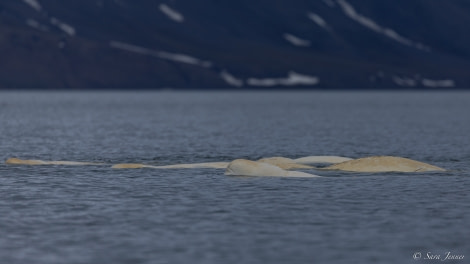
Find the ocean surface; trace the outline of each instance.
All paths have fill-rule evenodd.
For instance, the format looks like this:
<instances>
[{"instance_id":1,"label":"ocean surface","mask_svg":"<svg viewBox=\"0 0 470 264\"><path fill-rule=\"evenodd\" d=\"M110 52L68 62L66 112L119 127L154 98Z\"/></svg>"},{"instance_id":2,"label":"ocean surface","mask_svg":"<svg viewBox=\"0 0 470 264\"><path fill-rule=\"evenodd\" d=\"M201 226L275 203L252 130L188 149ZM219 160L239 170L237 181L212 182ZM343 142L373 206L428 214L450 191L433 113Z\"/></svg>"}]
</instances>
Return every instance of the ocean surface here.
<instances>
[{"instance_id":1,"label":"ocean surface","mask_svg":"<svg viewBox=\"0 0 470 264\"><path fill-rule=\"evenodd\" d=\"M225 263L441 263L447 253L464 256L464 260L443 260L451 263L470 263L470 92L317 92L0 92L0 262L12 264L107 263ZM422 161L445 168L447 172L417 173L359 173L304 170L325 177L317 178L244 177L225 176L221 169L175 169L171 170L141 169L111 170L111 164L132 162L153 165L221 161L230 161L238 158L255 159L274 156L296 158L312 155L332 155L356 158L375 155L394 155ZM11 157L30 159L102 162L110 165L94 166L34 166L4 165L3 161ZM441 260L429 259L439 255Z\"/></svg>"}]
</instances>

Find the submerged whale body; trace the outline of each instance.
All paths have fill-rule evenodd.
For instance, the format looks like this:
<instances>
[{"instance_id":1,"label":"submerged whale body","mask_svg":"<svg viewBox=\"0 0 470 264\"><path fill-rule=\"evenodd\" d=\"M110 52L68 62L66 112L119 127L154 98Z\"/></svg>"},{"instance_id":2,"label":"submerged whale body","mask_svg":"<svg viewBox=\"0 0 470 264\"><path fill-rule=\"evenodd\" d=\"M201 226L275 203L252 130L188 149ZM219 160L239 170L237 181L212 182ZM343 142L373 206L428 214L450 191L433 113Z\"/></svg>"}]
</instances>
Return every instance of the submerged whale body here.
<instances>
[{"instance_id":1,"label":"submerged whale body","mask_svg":"<svg viewBox=\"0 0 470 264\"><path fill-rule=\"evenodd\" d=\"M353 159L345 157L337 156L306 156L308 157L297 158L292 161L298 164L307 164L326 163L339 163L351 160Z\"/></svg>"},{"instance_id":2,"label":"submerged whale body","mask_svg":"<svg viewBox=\"0 0 470 264\"><path fill-rule=\"evenodd\" d=\"M349 158L333 156L311 156L293 160L293 159L280 157L264 158L257 161L253 161L238 159L231 162L212 162L188 164L180 164L156 166L134 163L117 164L111 167L117 169L135 169L142 168L165 169L182 169L201 168L226 169L226 175L265 176L304 177L316 177L316 175L294 171L287 171L291 169L308 169L331 170L338 170L356 172L414 172L437 171L446 171L436 166L405 158L388 156L375 156L351 160ZM70 161L54 161L32 160L24 160L16 158L10 158L4 163L16 165L69 165L73 166L96 165L108 165L105 163L82 162ZM318 168L304 164L335 162L342 160L346 161L322 168Z\"/></svg>"},{"instance_id":3,"label":"submerged whale body","mask_svg":"<svg viewBox=\"0 0 470 264\"><path fill-rule=\"evenodd\" d=\"M321 177L319 176L310 174L302 172L294 171L288 171L283 169L279 167L268 163L252 161L243 159L238 159L229 163L225 172L225 175L234 176L267 176L290 177Z\"/></svg>"},{"instance_id":4,"label":"submerged whale body","mask_svg":"<svg viewBox=\"0 0 470 264\"><path fill-rule=\"evenodd\" d=\"M134 163L123 163L121 164L116 164L111 167L111 168L116 169L138 169L142 168L153 167L151 166L142 164Z\"/></svg>"},{"instance_id":5,"label":"submerged whale body","mask_svg":"<svg viewBox=\"0 0 470 264\"><path fill-rule=\"evenodd\" d=\"M350 158L334 156L309 156L297 159L293 159L282 157L275 157L263 158L257 161L260 162L267 163L281 168L286 170L297 169L309 169L316 168L307 164L322 163L337 163L349 160L351 160ZM157 166L135 163L128 163L116 164L111 167L117 169L135 169L142 168L165 169L184 169L203 168L222 169L226 169L230 162L207 162L205 163L181 164L163 165Z\"/></svg>"},{"instance_id":6,"label":"submerged whale body","mask_svg":"<svg viewBox=\"0 0 470 264\"><path fill-rule=\"evenodd\" d=\"M16 158L10 158L5 161L5 164L25 165L46 165L48 164L44 161L40 160L23 160Z\"/></svg>"},{"instance_id":7,"label":"submerged whale body","mask_svg":"<svg viewBox=\"0 0 470 264\"><path fill-rule=\"evenodd\" d=\"M33 160L24 160L16 158L10 158L5 161L5 164L18 165L69 165L73 166L94 165L106 165L103 163L81 162L71 161L53 161Z\"/></svg>"},{"instance_id":8,"label":"submerged whale body","mask_svg":"<svg viewBox=\"0 0 470 264\"><path fill-rule=\"evenodd\" d=\"M446 171L439 167L425 163L405 158L389 156L372 156L343 162L323 168L323 170L339 170L355 172L415 172L438 171Z\"/></svg>"},{"instance_id":9,"label":"submerged whale body","mask_svg":"<svg viewBox=\"0 0 470 264\"><path fill-rule=\"evenodd\" d=\"M310 169L314 167L306 165L296 163L293 159L282 157L271 157L269 158L263 158L258 160L258 162L268 163L269 164L274 165L286 170L295 169Z\"/></svg>"},{"instance_id":10,"label":"submerged whale body","mask_svg":"<svg viewBox=\"0 0 470 264\"><path fill-rule=\"evenodd\" d=\"M128 163L116 164L112 166L112 168L117 169L132 169L143 168L164 169L180 169L201 168L205 168L224 169L228 166L229 162L207 162L209 163L205 163L183 164L178 164L170 165L156 166L134 163Z\"/></svg>"}]
</instances>

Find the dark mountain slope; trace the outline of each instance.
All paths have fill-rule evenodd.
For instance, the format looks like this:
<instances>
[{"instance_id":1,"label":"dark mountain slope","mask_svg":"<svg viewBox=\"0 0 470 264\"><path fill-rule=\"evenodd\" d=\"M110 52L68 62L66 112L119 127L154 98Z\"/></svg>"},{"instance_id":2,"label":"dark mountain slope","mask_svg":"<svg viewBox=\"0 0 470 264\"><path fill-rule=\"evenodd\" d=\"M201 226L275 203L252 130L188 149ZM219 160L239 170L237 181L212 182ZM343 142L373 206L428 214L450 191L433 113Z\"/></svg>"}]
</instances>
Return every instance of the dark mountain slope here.
<instances>
[{"instance_id":1,"label":"dark mountain slope","mask_svg":"<svg viewBox=\"0 0 470 264\"><path fill-rule=\"evenodd\" d=\"M277 87L364 88L465 88L470 87L470 0L441 1L437 0L372 0L276 1L260 0L256 1L178 0L169 1L131 0L10 0L0 4L0 86L8 88L24 87L29 88L160 88L164 87L185 88Z\"/></svg>"}]
</instances>

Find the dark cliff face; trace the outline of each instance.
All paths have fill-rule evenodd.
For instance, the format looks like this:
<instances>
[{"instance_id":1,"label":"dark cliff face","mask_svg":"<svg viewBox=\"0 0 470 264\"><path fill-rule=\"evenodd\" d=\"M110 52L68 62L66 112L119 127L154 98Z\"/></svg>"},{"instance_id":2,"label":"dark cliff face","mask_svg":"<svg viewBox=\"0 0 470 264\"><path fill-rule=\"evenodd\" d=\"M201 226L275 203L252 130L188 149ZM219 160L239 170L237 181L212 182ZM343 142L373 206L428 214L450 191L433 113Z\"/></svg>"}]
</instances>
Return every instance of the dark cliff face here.
<instances>
[{"instance_id":1,"label":"dark cliff face","mask_svg":"<svg viewBox=\"0 0 470 264\"><path fill-rule=\"evenodd\" d=\"M314 1L294 0L221 1L217 0L138 0L12 0L0 2L0 87L9 88L235 88L305 87L332 88L470 88L470 0L443 1L439 0L318 0Z\"/></svg>"}]
</instances>

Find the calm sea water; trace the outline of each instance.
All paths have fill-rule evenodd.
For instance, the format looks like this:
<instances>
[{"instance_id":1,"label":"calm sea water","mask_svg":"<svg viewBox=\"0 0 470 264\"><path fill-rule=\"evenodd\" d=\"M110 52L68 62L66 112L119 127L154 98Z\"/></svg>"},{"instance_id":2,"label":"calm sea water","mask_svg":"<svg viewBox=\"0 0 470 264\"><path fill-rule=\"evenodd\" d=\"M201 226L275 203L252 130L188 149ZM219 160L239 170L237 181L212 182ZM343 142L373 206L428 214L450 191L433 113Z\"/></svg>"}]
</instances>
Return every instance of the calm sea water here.
<instances>
[{"instance_id":1,"label":"calm sea water","mask_svg":"<svg viewBox=\"0 0 470 264\"><path fill-rule=\"evenodd\" d=\"M326 177L320 178L230 177L223 175L223 170L204 169L156 170L148 169L114 170L107 166L22 166L0 165L0 263L7 263L329 263L440 263L435 260L425 260L428 254L445 256L446 251L466 257L450 263L470 263L470 92L284 92L269 93L255 92L23 92L0 92L0 160L15 157L26 159L88 161L112 163L134 162L155 165L232 160L238 158L258 159L262 157L279 156L294 158L312 155L336 155L356 158L374 155L393 155L411 158L446 168L449 172L408 174L396 173L370 174L338 172L306 171Z\"/></svg>"}]
</instances>

